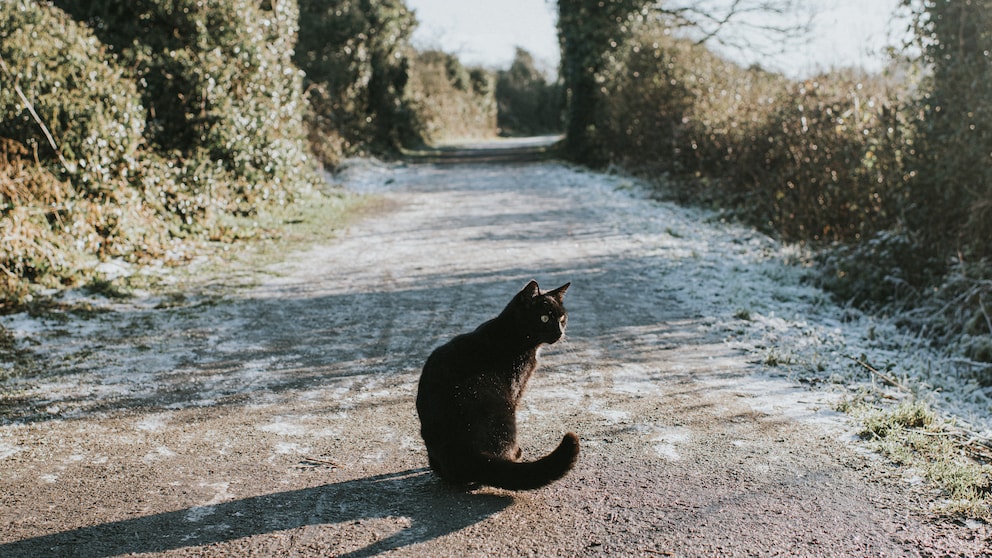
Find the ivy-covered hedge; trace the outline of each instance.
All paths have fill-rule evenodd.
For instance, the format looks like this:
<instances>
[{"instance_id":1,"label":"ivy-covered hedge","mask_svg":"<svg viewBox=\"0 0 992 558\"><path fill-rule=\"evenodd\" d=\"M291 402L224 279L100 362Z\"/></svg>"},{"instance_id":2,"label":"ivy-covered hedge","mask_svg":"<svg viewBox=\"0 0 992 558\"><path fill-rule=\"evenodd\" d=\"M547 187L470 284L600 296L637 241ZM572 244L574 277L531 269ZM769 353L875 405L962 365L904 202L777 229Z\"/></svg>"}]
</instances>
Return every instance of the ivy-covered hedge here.
<instances>
[{"instance_id":1,"label":"ivy-covered hedge","mask_svg":"<svg viewBox=\"0 0 992 558\"><path fill-rule=\"evenodd\" d=\"M91 28L115 55L117 65L128 70L128 77L139 86L141 100L148 112L148 129L145 136L153 150L174 159L195 160L198 167L204 158L235 179L233 201L244 211L269 198L286 196L285 187L308 179L307 156L303 118L302 74L292 62L299 16L295 2L259 2L252 0L228 0L208 3L200 0L133 0L124 8L117 0L55 0L55 4Z\"/></svg>"},{"instance_id":2,"label":"ivy-covered hedge","mask_svg":"<svg viewBox=\"0 0 992 558\"><path fill-rule=\"evenodd\" d=\"M301 23L294 61L305 73L309 101L308 134L318 156L325 165L333 166L342 156L369 151L378 152L393 150L402 144L415 144L421 140L414 128L414 114L403 100L413 50L408 43L417 21L402 0L300 0Z\"/></svg>"},{"instance_id":3,"label":"ivy-covered hedge","mask_svg":"<svg viewBox=\"0 0 992 558\"><path fill-rule=\"evenodd\" d=\"M138 95L136 83L127 77L114 62L114 56L86 26L77 23L60 10L47 8L27 0L13 0L0 7L0 55L4 63L3 75L5 86L0 87L0 105L3 137L26 146L39 160L49 162L55 171L74 178L77 186L99 192L133 168L146 125L146 112Z\"/></svg>"},{"instance_id":4,"label":"ivy-covered hedge","mask_svg":"<svg viewBox=\"0 0 992 558\"><path fill-rule=\"evenodd\" d=\"M125 4L109 0L62 0L51 2L12 0L0 4L0 51L4 64L0 93L0 227L5 240L0 255L0 307L10 308L28 293L31 285L73 284L89 276L93 260L117 257L132 261L177 256L176 241L191 235L225 238L223 214L252 214L269 203L287 201L317 179L305 137L302 74L291 61L298 19L295 3L235 0L207 3L194 0L137 0Z\"/></svg>"},{"instance_id":5,"label":"ivy-covered hedge","mask_svg":"<svg viewBox=\"0 0 992 558\"><path fill-rule=\"evenodd\" d=\"M140 188L131 187L140 174L146 116L135 85L114 62L114 56L89 29L59 10L27 0L13 0L0 6L0 56L3 62L3 84L0 89L0 235L4 240L0 253L0 309L25 297L30 283L50 286L76 282L82 256L142 258L153 253L161 253L167 240L167 225L157 216L155 207L144 199Z\"/></svg>"}]
</instances>

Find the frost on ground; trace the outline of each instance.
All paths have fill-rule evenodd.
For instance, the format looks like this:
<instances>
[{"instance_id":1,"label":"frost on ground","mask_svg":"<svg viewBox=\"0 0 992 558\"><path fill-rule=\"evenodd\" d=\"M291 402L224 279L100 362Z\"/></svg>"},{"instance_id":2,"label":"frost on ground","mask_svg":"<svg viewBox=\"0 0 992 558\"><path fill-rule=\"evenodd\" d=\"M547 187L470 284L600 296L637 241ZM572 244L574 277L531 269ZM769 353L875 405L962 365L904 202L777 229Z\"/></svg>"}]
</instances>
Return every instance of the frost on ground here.
<instances>
[{"instance_id":1,"label":"frost on ground","mask_svg":"<svg viewBox=\"0 0 992 558\"><path fill-rule=\"evenodd\" d=\"M914 396L932 405L943 417L981 438L992 439L992 386L982 386L971 372L976 365L931 346L927 340L899 329L894 318L874 316L852 308L839 307L828 294L813 285L813 271L804 263L808 258L795 246L783 245L749 228L724 222L710 211L651 201L648 189L629 178L583 174L580 196L590 205L621 216L622 222L612 224L613 232L648 254L664 259L657 266L641 269L640 278L658 288L675 288L680 306L702 319L702 327L725 336L727 343L748 353L758 362L787 372L789 379L822 384L836 394L852 395L864 390L878 391L896 400ZM354 160L340 177L351 187L366 193L389 190L391 166L366 160ZM884 379L870 370L884 371Z\"/></svg>"},{"instance_id":2,"label":"frost on ground","mask_svg":"<svg viewBox=\"0 0 992 558\"><path fill-rule=\"evenodd\" d=\"M653 201L634 181L553 163L521 165L407 166L355 160L333 180L381 202L374 211L329 242L299 248L272 265L214 271L176 281L177 293L147 293L124 301L67 292L49 313L0 317L13 340L36 356L36 371L5 381L0 420L1 556L27 556L89 540L101 550L91 555L182 552L192 555L370 555L395 549L408 555L755 555L859 555L980 554L990 541L988 528L928 523L926 502L902 476L850 449L850 426L834 405L876 380L858 360L889 374L976 430L989 430L989 393L953 382L953 365L887 323L839 307L808 282L798 254L751 230L720 222L709 213ZM413 403L420 366L433 347L491 317L531 278L548 288L570 281L568 338L546 350L519 413L521 443L527 456L546 453L568 429L579 433L583 450L575 471L547 489L526 494L453 492L428 474ZM799 379L822 389L798 388Z\"/></svg>"}]
</instances>

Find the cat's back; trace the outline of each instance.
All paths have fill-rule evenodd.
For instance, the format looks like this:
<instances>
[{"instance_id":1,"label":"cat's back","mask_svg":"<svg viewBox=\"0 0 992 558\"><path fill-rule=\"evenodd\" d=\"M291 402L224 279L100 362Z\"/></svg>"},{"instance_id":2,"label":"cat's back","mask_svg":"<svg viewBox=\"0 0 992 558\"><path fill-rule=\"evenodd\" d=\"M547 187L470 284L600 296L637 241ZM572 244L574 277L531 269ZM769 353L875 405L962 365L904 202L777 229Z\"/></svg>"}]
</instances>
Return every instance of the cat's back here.
<instances>
[{"instance_id":1,"label":"cat's back","mask_svg":"<svg viewBox=\"0 0 992 558\"><path fill-rule=\"evenodd\" d=\"M459 370L465 370L473 368L480 359L484 359L491 350L492 341L488 332L488 326L492 319L471 332L458 335L442 345L434 349L425 363L423 370L423 378L429 378L437 374L442 374Z\"/></svg>"}]
</instances>

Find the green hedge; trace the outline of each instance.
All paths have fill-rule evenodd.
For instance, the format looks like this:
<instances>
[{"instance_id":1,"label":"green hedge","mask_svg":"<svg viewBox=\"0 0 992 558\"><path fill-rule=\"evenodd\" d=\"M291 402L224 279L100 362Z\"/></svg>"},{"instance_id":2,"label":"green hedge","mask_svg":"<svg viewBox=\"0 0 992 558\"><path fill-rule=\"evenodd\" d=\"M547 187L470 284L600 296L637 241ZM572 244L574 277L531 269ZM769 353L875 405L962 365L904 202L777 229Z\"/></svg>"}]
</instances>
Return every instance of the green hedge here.
<instances>
[{"instance_id":1,"label":"green hedge","mask_svg":"<svg viewBox=\"0 0 992 558\"><path fill-rule=\"evenodd\" d=\"M54 3L91 27L116 55L118 66L128 69L129 76L140 88L141 99L149 114L146 138L153 149L171 159L189 161L193 167L205 168L200 161L205 157L235 181L230 201L223 192L213 200L225 205L235 202L242 211L253 211L254 204L285 196L290 185L309 180L303 116L302 73L291 63L299 19L295 2L263 2L239 0L205 3L199 0L133 0L124 8L118 0L58 0ZM204 188L194 188L200 196L208 195Z\"/></svg>"},{"instance_id":2,"label":"green hedge","mask_svg":"<svg viewBox=\"0 0 992 558\"><path fill-rule=\"evenodd\" d=\"M563 95L559 83L549 83L547 79L537 67L531 53L518 47L514 59L508 69L497 72L495 93L498 110L498 126L502 135L532 135L556 133L563 131Z\"/></svg>"},{"instance_id":3,"label":"green hedge","mask_svg":"<svg viewBox=\"0 0 992 558\"><path fill-rule=\"evenodd\" d=\"M0 54L5 66L0 95L0 234L5 239L0 253L0 310L11 305L29 293L29 283L51 286L77 282L83 256L142 258L162 252L167 241L167 226L156 214L155 208L144 200L140 188L131 188L132 181L141 174L142 142L147 118L134 85L114 63L114 55L86 28L60 10L34 2L19 0L0 4Z\"/></svg>"},{"instance_id":4,"label":"green hedge","mask_svg":"<svg viewBox=\"0 0 992 558\"><path fill-rule=\"evenodd\" d=\"M6 66L0 91L0 225L5 240L0 259L0 307L9 308L28 293L32 285L74 284L91 274L92 260L116 257L134 261L175 257L177 238L229 238L222 214L253 214L269 203L284 203L317 180L305 136L302 74L291 61L298 17L295 2L270 3L241 0L207 3L191 0L138 0L124 4L110 0L11 1L0 4L0 51Z\"/></svg>"},{"instance_id":5,"label":"green hedge","mask_svg":"<svg viewBox=\"0 0 992 558\"><path fill-rule=\"evenodd\" d=\"M140 101L136 85L114 63L114 56L86 27L77 23L60 10L47 8L30 0L11 0L0 7L0 54L6 66L3 75L5 86L0 87L0 119L3 123L1 136L24 145L56 171L74 179L77 186L94 194L111 187L133 167L146 125L146 112ZM53 150L45 130L51 134L59 153Z\"/></svg>"},{"instance_id":6,"label":"green hedge","mask_svg":"<svg viewBox=\"0 0 992 558\"><path fill-rule=\"evenodd\" d=\"M911 227L920 232L923 247L933 254L945 254L952 260L959 254L970 262L992 259L992 112L992 0L971 0L967 2L944 0L932 0L927 2L904 2L915 7L915 28L923 63L930 71L916 103L920 117L916 122L919 140L913 167L918 177L913 182L912 198L907 211Z\"/></svg>"},{"instance_id":7,"label":"green hedge","mask_svg":"<svg viewBox=\"0 0 992 558\"><path fill-rule=\"evenodd\" d=\"M380 152L393 150L400 145L418 143L421 139L414 129L413 113L403 100L413 50L408 43L416 23L414 16L401 0L300 0L301 24L294 62L305 72L309 100L308 131L312 145L323 163L332 167L342 156L369 151Z\"/></svg>"}]
</instances>

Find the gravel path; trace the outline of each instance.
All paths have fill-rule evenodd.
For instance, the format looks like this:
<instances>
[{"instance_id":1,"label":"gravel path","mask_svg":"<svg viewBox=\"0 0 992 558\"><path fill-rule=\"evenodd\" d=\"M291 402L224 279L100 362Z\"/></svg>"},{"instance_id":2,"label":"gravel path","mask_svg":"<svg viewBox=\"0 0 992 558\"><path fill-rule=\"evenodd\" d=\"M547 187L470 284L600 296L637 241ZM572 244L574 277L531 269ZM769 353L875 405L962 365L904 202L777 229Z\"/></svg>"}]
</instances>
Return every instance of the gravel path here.
<instances>
[{"instance_id":1,"label":"gravel path","mask_svg":"<svg viewBox=\"0 0 992 558\"><path fill-rule=\"evenodd\" d=\"M44 377L10 382L0 438L0 557L154 555L187 556L370 556L389 551L397 556L849 556L980 555L989 553L989 529L928 520L925 488L906 481L904 473L858 447L844 418L831 410L833 395L801 389L727 342L744 302L773 297L782 308L823 305L822 295L791 282L773 242L748 230L704 221L700 213L644 199L628 181L549 162L517 165L393 166L359 163L341 177L351 189L376 195L381 209L351 226L332 242L287 255L280 264L256 271L242 288L213 288L229 279L219 274L185 297L84 301L96 310L85 315L7 316L1 323L39 355L48 355ZM524 455L546 454L569 429L579 434L583 444L578 466L567 478L544 489L520 494L489 489L463 494L442 484L428 472L413 402L420 366L433 347L493 316L532 277L548 289L570 280L568 338L547 350L519 414Z\"/></svg>"}]
</instances>

